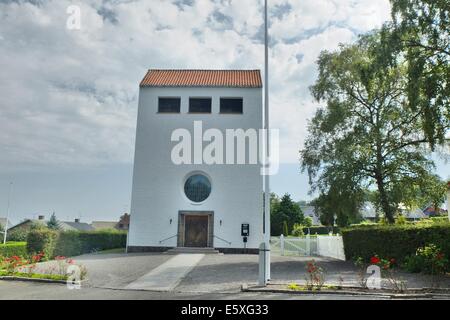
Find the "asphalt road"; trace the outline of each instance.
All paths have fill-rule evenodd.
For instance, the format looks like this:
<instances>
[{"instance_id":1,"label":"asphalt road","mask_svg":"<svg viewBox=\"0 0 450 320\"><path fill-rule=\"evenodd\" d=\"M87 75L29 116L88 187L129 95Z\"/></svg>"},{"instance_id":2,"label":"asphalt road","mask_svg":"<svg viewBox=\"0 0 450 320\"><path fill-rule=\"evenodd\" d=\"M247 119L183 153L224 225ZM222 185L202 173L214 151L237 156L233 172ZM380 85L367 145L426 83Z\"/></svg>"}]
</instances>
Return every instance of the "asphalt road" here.
<instances>
[{"instance_id":1,"label":"asphalt road","mask_svg":"<svg viewBox=\"0 0 450 320\"><path fill-rule=\"evenodd\" d=\"M283 294L269 293L259 293L241 292L237 290L226 292L203 293L169 292L161 292L130 290L119 290L89 287L85 288L69 290L64 284L47 284L31 282L17 281L0 281L0 299L11 300L94 300L125 300L129 299L138 300L281 300L343 300L369 300L380 299L379 297L371 296L366 297L342 295L322 295L318 294L310 295Z\"/></svg>"}]
</instances>

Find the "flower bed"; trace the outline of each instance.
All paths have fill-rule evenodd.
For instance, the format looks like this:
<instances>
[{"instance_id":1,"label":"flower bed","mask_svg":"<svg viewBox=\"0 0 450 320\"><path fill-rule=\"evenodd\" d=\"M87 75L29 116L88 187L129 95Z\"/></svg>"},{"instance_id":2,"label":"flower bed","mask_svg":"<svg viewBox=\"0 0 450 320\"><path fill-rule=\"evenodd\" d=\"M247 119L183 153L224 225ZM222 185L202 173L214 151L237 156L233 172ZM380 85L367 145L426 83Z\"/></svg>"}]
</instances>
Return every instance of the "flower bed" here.
<instances>
[{"instance_id":1,"label":"flower bed","mask_svg":"<svg viewBox=\"0 0 450 320\"><path fill-rule=\"evenodd\" d=\"M0 277L5 278L17 278L57 280L58 281L66 280L75 275L76 280L84 280L86 277L87 271L85 267L81 265L77 265L73 259L68 258L61 256L57 256L54 261L45 262L41 262L45 255L42 251L40 253L28 256L19 256L15 255L10 257L0 257ZM35 271L39 268L39 272Z\"/></svg>"}]
</instances>

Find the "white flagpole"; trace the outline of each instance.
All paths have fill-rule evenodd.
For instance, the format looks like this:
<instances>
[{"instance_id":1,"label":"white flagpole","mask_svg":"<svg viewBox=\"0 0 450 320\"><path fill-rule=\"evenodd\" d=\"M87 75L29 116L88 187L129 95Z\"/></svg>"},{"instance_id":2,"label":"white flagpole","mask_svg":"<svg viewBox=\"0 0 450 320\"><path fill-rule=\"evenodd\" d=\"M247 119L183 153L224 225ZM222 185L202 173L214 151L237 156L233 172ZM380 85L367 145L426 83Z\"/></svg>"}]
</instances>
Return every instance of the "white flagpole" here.
<instances>
[{"instance_id":1,"label":"white flagpole","mask_svg":"<svg viewBox=\"0 0 450 320\"><path fill-rule=\"evenodd\" d=\"M3 244L6 244L6 242L8 227L9 216L10 208L10 202L12 187L13 182L10 182L9 187L8 199L7 206L6 220L4 230L4 235Z\"/></svg>"},{"instance_id":2,"label":"white flagpole","mask_svg":"<svg viewBox=\"0 0 450 320\"><path fill-rule=\"evenodd\" d=\"M266 171L264 176L265 206L264 210L265 220L264 232L265 252L265 285L270 279L270 183L268 165L268 161L270 153L269 124L269 77L268 48L269 44L268 27L268 0L264 0L264 13L265 35L265 80L264 87L265 91L264 106L264 129L266 129L266 144L265 148L266 156Z\"/></svg>"}]
</instances>

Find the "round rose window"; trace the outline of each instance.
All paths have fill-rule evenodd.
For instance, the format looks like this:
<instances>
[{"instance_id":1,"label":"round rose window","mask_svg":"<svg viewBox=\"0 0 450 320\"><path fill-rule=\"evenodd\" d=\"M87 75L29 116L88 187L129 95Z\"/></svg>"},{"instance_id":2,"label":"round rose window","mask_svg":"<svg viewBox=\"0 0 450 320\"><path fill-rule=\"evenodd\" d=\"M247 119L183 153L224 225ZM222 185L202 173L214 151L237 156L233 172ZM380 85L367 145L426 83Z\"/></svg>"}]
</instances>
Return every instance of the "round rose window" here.
<instances>
[{"instance_id":1,"label":"round rose window","mask_svg":"<svg viewBox=\"0 0 450 320\"><path fill-rule=\"evenodd\" d=\"M201 202L207 199L211 192L211 184L208 178L201 174L194 174L187 179L184 186L184 192L188 199L194 202Z\"/></svg>"}]
</instances>

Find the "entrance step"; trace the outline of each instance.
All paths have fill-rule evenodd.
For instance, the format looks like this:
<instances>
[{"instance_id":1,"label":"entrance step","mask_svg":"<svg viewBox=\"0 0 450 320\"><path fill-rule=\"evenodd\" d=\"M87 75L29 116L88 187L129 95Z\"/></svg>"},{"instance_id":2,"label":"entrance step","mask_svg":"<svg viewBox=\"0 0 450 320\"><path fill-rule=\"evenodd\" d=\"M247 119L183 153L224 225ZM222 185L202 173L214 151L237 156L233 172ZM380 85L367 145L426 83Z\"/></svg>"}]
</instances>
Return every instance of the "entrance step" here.
<instances>
[{"instance_id":1,"label":"entrance step","mask_svg":"<svg viewBox=\"0 0 450 320\"><path fill-rule=\"evenodd\" d=\"M213 248L189 247L177 247L164 252L167 254L184 254L188 253L199 254L219 254L219 251Z\"/></svg>"}]
</instances>

